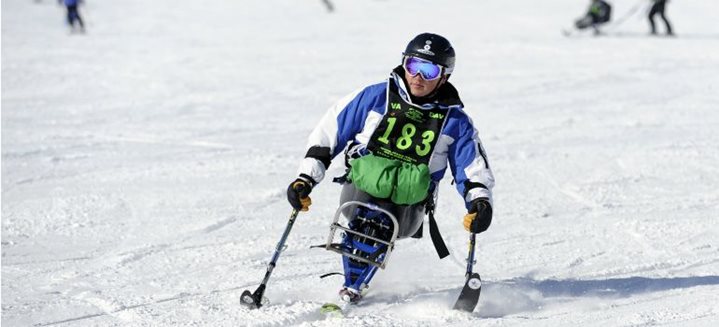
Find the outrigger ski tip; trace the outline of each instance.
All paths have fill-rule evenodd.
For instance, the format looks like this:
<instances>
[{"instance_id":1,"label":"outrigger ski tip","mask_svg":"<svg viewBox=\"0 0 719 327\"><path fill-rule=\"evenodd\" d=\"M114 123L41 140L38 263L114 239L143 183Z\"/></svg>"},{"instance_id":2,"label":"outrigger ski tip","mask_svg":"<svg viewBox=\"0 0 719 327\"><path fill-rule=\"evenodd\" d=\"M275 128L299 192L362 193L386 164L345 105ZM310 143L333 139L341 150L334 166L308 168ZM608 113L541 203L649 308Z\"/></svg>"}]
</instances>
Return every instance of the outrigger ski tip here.
<instances>
[{"instance_id":1,"label":"outrigger ski tip","mask_svg":"<svg viewBox=\"0 0 719 327\"><path fill-rule=\"evenodd\" d=\"M251 309L257 309L269 302L269 301L256 291L255 294L251 293L249 290L245 290L242 294L240 300L241 304Z\"/></svg>"},{"instance_id":2,"label":"outrigger ski tip","mask_svg":"<svg viewBox=\"0 0 719 327\"><path fill-rule=\"evenodd\" d=\"M478 303L481 291L481 279L478 273L475 272L468 278L455 304L453 309L458 310L469 312L473 312L476 307Z\"/></svg>"},{"instance_id":3,"label":"outrigger ski tip","mask_svg":"<svg viewBox=\"0 0 719 327\"><path fill-rule=\"evenodd\" d=\"M477 272L473 272L473 266L475 262L475 254L476 234L472 233L470 235L469 250L467 262L466 282L453 308L454 309L469 312L473 312L478 303L481 291L481 280L480 276Z\"/></svg>"}]
</instances>

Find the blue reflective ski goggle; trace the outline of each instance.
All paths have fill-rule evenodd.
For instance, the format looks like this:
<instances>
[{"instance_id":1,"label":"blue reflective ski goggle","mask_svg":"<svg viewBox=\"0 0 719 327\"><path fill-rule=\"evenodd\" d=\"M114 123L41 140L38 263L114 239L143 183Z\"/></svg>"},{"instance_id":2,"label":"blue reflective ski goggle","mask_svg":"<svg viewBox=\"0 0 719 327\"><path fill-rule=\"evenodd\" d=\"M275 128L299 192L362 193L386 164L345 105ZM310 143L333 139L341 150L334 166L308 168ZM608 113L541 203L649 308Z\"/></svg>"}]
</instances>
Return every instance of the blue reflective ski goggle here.
<instances>
[{"instance_id":1,"label":"blue reflective ski goggle","mask_svg":"<svg viewBox=\"0 0 719 327\"><path fill-rule=\"evenodd\" d=\"M442 76L443 67L426 60L416 57L406 56L403 61L403 66L406 72L413 76L420 74L423 79L427 81L434 80Z\"/></svg>"}]
</instances>

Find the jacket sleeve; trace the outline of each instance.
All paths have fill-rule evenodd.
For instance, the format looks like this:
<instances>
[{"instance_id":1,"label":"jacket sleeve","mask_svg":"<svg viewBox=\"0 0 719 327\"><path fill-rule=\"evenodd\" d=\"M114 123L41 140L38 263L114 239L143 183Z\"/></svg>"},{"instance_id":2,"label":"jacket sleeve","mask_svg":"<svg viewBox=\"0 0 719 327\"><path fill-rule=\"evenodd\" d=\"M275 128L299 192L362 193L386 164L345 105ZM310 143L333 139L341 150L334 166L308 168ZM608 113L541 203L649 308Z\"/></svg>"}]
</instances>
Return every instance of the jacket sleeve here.
<instances>
[{"instance_id":1,"label":"jacket sleeve","mask_svg":"<svg viewBox=\"0 0 719 327\"><path fill-rule=\"evenodd\" d=\"M492 189L495 182L493 174L488 161L486 153L479 138L477 130L474 127L470 118L464 114L463 119L458 123L454 142L449 146L448 159L458 192L463 196L467 210L472 200L479 198L488 198L492 204Z\"/></svg>"},{"instance_id":2,"label":"jacket sleeve","mask_svg":"<svg viewBox=\"0 0 719 327\"><path fill-rule=\"evenodd\" d=\"M324 177L326 169L330 166L332 159L337 156L364 126L364 123L369 111L374 107L381 90L379 84L355 91L341 99L327 111L310 135L306 146L307 152L298 169L298 175L307 178L311 178L311 182L315 184L320 182Z\"/></svg>"}]
</instances>

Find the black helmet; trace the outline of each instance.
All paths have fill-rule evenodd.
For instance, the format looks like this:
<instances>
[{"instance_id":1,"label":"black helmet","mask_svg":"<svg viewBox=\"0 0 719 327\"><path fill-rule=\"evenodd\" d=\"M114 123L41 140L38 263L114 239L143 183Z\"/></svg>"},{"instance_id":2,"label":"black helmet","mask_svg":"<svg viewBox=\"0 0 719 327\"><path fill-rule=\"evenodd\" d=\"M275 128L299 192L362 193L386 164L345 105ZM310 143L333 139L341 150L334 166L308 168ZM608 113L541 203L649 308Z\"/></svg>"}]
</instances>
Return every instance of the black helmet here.
<instances>
[{"instance_id":1,"label":"black helmet","mask_svg":"<svg viewBox=\"0 0 719 327\"><path fill-rule=\"evenodd\" d=\"M452 73L455 65L455 52L449 41L445 38L439 35L431 33L423 33L418 35L410 41L403 53L404 56L412 56L422 58L445 67L445 75L448 75Z\"/></svg>"}]
</instances>

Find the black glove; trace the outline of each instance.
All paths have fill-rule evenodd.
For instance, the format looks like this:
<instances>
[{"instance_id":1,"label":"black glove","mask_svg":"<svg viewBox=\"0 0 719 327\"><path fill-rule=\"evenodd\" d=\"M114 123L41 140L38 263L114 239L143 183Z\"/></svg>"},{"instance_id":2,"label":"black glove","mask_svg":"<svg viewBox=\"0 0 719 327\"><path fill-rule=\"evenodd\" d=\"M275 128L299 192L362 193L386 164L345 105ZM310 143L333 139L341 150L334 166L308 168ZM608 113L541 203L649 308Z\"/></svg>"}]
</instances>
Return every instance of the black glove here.
<instances>
[{"instance_id":1,"label":"black glove","mask_svg":"<svg viewBox=\"0 0 719 327\"><path fill-rule=\"evenodd\" d=\"M464 226L467 231L474 233L480 233L486 231L490 225L492 220L492 206L487 198L479 198L472 201L468 214L464 218Z\"/></svg>"},{"instance_id":2,"label":"black glove","mask_svg":"<svg viewBox=\"0 0 719 327\"><path fill-rule=\"evenodd\" d=\"M308 211L309 207L311 204L311 200L308 195L311 193L312 188L312 184L304 179L298 178L289 185L287 191L287 197L288 201L293 208L297 210L304 211Z\"/></svg>"}]
</instances>

